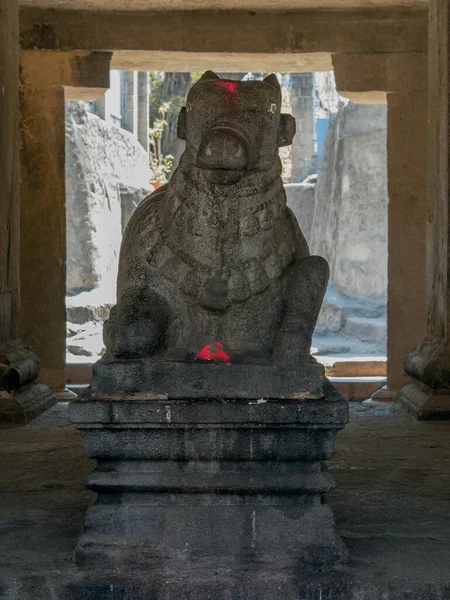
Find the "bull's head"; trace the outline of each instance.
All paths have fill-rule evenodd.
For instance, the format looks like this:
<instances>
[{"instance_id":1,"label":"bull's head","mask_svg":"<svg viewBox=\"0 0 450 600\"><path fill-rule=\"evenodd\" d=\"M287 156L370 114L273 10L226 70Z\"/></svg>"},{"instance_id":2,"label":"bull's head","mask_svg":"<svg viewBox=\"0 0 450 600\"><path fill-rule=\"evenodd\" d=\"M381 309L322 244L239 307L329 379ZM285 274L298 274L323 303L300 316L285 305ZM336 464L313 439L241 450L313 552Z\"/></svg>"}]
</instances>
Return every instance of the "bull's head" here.
<instances>
[{"instance_id":1,"label":"bull's head","mask_svg":"<svg viewBox=\"0 0 450 600\"><path fill-rule=\"evenodd\" d=\"M291 144L295 131L295 120L290 114L281 114L281 89L276 76L272 73L262 81L240 81L222 80L213 72L207 71L189 92L186 106L181 109L178 121L178 137L186 140L187 152L197 167L201 168L209 181L225 184L235 183L247 173L252 172L269 170L277 159L278 147Z\"/></svg>"}]
</instances>

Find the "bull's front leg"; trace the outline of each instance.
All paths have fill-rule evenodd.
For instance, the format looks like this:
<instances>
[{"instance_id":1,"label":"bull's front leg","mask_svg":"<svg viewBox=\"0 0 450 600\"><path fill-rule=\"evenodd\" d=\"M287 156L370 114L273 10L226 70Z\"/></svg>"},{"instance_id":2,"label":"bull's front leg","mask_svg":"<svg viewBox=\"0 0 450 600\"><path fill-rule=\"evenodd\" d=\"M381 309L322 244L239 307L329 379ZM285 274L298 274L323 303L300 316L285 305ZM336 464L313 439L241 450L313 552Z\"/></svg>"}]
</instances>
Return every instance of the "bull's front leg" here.
<instances>
[{"instance_id":1,"label":"bull's front leg","mask_svg":"<svg viewBox=\"0 0 450 600\"><path fill-rule=\"evenodd\" d=\"M274 360L281 364L293 366L309 360L312 337L328 282L329 274L329 267L327 262L324 258L317 256L310 256L296 261L288 268L285 310L281 326L275 342L274 351Z\"/></svg>"},{"instance_id":2,"label":"bull's front leg","mask_svg":"<svg viewBox=\"0 0 450 600\"><path fill-rule=\"evenodd\" d=\"M168 321L168 306L161 296L156 292L147 288L133 287L123 291L117 305L111 309L109 319L105 321L103 335L107 353L118 358L147 358L154 354L163 343Z\"/></svg>"}]
</instances>

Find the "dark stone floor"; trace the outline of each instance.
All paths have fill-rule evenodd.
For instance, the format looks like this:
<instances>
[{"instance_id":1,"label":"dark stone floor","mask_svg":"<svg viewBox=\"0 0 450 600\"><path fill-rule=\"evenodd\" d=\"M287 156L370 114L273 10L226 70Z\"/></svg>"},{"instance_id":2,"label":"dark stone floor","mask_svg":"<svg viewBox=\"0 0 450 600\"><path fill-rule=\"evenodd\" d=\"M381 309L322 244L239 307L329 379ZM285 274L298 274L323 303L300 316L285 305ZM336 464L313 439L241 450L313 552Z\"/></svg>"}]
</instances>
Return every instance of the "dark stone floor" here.
<instances>
[{"instance_id":1,"label":"dark stone floor","mask_svg":"<svg viewBox=\"0 0 450 600\"><path fill-rule=\"evenodd\" d=\"M148 600L196 599L259 600L416 600L450 600L450 422L416 422L392 405L351 405L351 423L339 436L335 457L329 464L339 486L328 498L335 512L338 528L351 551L351 564L331 572L310 571L300 566L296 574L274 565L273 572L261 572L245 565L238 573L213 569L208 573L187 574L184 578L173 573L148 573L125 580L114 573L80 573L73 564L72 553L85 510L96 495L83 489L83 479L94 464L83 456L80 435L67 423L67 405L60 404L30 425L0 431L1 472L0 485L0 598L7 600Z\"/></svg>"}]
</instances>

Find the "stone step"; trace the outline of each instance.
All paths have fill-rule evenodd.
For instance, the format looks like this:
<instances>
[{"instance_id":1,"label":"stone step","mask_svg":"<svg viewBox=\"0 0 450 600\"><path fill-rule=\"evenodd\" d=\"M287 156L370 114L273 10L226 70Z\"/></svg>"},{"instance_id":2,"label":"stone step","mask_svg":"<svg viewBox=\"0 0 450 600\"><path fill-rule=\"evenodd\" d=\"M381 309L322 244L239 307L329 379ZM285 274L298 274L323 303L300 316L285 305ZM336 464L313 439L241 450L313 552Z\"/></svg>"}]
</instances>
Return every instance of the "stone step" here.
<instances>
[{"instance_id":1,"label":"stone step","mask_svg":"<svg viewBox=\"0 0 450 600\"><path fill-rule=\"evenodd\" d=\"M363 341L374 341L385 342L387 338L387 323L385 317L375 318L353 316L347 318L344 329L344 333L357 338Z\"/></svg>"}]
</instances>

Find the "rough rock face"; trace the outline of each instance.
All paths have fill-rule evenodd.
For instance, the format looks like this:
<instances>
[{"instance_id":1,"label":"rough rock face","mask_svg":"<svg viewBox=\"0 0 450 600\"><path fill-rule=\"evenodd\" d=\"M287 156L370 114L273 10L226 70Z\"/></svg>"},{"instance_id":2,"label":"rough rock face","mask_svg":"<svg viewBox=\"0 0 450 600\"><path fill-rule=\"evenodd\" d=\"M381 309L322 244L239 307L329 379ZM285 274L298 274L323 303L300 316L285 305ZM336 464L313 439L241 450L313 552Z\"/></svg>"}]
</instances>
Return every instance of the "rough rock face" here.
<instances>
[{"instance_id":1,"label":"rough rock face","mask_svg":"<svg viewBox=\"0 0 450 600\"><path fill-rule=\"evenodd\" d=\"M131 219L122 244L118 280L118 302L105 326L107 357L148 358L154 355L186 360L190 355L202 360L201 350L216 342L216 354L223 347L242 360L274 356L275 360L287 365L308 362L312 334L328 279L328 266L322 258L309 256L308 247L295 219L286 206L278 148L291 143L296 124L290 115L281 115L281 91L275 75L262 81L235 82L220 79L208 71L189 92L186 108L181 109L178 129L180 137L186 140L186 150L169 184L154 193L142 203Z\"/></svg>"},{"instance_id":2,"label":"rough rock face","mask_svg":"<svg viewBox=\"0 0 450 600\"><path fill-rule=\"evenodd\" d=\"M137 203L137 197L143 198L154 188L149 184L150 174L148 156L136 139L128 132L109 124L88 111L85 102L68 102L66 110L66 187L67 209L67 280L68 296L99 288L103 289L105 301L113 302L115 298L115 284L119 251L122 235L122 219L128 217L130 206Z\"/></svg>"},{"instance_id":3,"label":"rough rock face","mask_svg":"<svg viewBox=\"0 0 450 600\"><path fill-rule=\"evenodd\" d=\"M338 291L348 296L385 303L387 295L387 207L388 201L386 163L386 107L375 105L356 105L350 103L341 105L336 117L331 120L325 144L323 159L316 188L316 204L311 236L311 251L325 257L330 265L330 278Z\"/></svg>"}]
</instances>

